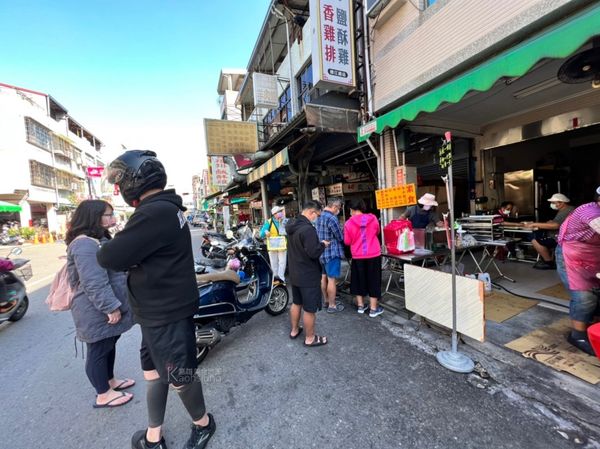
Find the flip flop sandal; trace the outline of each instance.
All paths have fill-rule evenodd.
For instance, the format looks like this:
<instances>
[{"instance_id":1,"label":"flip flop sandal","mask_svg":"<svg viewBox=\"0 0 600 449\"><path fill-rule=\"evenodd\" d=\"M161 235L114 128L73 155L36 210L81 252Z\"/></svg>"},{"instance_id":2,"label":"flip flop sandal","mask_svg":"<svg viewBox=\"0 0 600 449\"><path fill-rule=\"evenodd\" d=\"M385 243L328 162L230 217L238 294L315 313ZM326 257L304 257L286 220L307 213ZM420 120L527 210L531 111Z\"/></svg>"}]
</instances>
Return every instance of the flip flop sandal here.
<instances>
[{"instance_id":1,"label":"flip flop sandal","mask_svg":"<svg viewBox=\"0 0 600 449\"><path fill-rule=\"evenodd\" d=\"M120 396L116 397L104 404L99 404L95 403L93 404L93 408L112 408L124 405L131 401L133 399L133 395L127 395L127 394L123 392ZM123 403L113 404L112 403L117 400L122 398L124 397L128 397L129 399Z\"/></svg>"},{"instance_id":2,"label":"flip flop sandal","mask_svg":"<svg viewBox=\"0 0 600 449\"><path fill-rule=\"evenodd\" d=\"M124 379L118 386L113 388L114 391L122 391L132 387L136 384L135 380L131 379ZM128 382L131 382L129 385Z\"/></svg>"},{"instance_id":3,"label":"flip flop sandal","mask_svg":"<svg viewBox=\"0 0 600 449\"><path fill-rule=\"evenodd\" d=\"M291 334L289 335L290 339L297 339L299 335L303 332L303 328L301 327L300 326L297 334L292 336Z\"/></svg>"},{"instance_id":4,"label":"flip flop sandal","mask_svg":"<svg viewBox=\"0 0 600 449\"><path fill-rule=\"evenodd\" d=\"M326 345L328 342L324 336L315 335L312 343L308 344L304 341L304 346L311 347Z\"/></svg>"}]
</instances>

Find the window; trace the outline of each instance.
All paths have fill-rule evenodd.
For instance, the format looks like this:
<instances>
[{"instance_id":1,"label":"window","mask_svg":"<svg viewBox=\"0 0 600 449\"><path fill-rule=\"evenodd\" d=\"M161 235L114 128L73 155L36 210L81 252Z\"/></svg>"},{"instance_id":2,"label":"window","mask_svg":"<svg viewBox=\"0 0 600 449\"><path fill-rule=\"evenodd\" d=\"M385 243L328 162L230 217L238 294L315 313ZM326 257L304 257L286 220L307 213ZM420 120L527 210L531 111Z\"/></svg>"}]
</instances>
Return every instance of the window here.
<instances>
[{"instance_id":1,"label":"window","mask_svg":"<svg viewBox=\"0 0 600 449\"><path fill-rule=\"evenodd\" d=\"M313 86L312 69L312 64L309 64L302 72L297 78L298 90L299 108L306 104L310 102L311 99L310 92Z\"/></svg>"},{"instance_id":2,"label":"window","mask_svg":"<svg viewBox=\"0 0 600 449\"><path fill-rule=\"evenodd\" d=\"M34 185L43 187L54 188L54 183L55 179L54 174L54 169L51 167L33 160L30 160L30 174L31 184Z\"/></svg>"},{"instance_id":3,"label":"window","mask_svg":"<svg viewBox=\"0 0 600 449\"><path fill-rule=\"evenodd\" d=\"M26 128L27 140L30 143L48 151L51 151L52 145L52 135L50 130L45 127L29 117L25 117L25 124Z\"/></svg>"},{"instance_id":4,"label":"window","mask_svg":"<svg viewBox=\"0 0 600 449\"><path fill-rule=\"evenodd\" d=\"M69 174L65 172L58 170L56 170L56 177L57 187L58 189L67 190L72 190L73 187L72 182L72 176Z\"/></svg>"},{"instance_id":5,"label":"window","mask_svg":"<svg viewBox=\"0 0 600 449\"><path fill-rule=\"evenodd\" d=\"M53 150L56 151L61 152L65 157L69 158L73 158L74 146L69 142L63 138L53 134L52 139Z\"/></svg>"},{"instance_id":6,"label":"window","mask_svg":"<svg viewBox=\"0 0 600 449\"><path fill-rule=\"evenodd\" d=\"M279 122L283 123L287 123L291 121L292 115L291 103L290 86L288 86L283 93L279 98L279 107L278 112L279 110Z\"/></svg>"}]
</instances>

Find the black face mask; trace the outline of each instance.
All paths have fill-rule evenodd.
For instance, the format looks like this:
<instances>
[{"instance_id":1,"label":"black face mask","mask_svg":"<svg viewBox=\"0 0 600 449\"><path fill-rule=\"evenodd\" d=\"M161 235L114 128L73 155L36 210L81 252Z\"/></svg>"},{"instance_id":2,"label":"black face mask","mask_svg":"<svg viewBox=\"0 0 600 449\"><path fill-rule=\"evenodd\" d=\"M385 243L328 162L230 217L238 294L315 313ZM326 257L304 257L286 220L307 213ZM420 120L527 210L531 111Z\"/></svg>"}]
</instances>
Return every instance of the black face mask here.
<instances>
[{"instance_id":1,"label":"black face mask","mask_svg":"<svg viewBox=\"0 0 600 449\"><path fill-rule=\"evenodd\" d=\"M423 207L423 205L419 203L418 206L418 207L422 209Z\"/></svg>"}]
</instances>

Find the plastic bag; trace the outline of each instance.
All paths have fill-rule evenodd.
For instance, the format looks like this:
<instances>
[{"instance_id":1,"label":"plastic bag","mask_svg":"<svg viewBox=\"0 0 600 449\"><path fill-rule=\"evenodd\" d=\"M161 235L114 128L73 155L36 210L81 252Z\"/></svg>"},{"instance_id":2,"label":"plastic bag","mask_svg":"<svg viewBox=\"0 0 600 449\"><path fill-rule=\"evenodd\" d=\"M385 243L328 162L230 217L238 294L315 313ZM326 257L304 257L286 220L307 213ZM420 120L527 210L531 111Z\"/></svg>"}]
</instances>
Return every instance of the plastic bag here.
<instances>
[{"instance_id":1,"label":"plastic bag","mask_svg":"<svg viewBox=\"0 0 600 449\"><path fill-rule=\"evenodd\" d=\"M398 239L397 244L397 250L402 253L406 253L411 252L415 250L415 245L414 232L408 228L404 228L401 233Z\"/></svg>"}]
</instances>

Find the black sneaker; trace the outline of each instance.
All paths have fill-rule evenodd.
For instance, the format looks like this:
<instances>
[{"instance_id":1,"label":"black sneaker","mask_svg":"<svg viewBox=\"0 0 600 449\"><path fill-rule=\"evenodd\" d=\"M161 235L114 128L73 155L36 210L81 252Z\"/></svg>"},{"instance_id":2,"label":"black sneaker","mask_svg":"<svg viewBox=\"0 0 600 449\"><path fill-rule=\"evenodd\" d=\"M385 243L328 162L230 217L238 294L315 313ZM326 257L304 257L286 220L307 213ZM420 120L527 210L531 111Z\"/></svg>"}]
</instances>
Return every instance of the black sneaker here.
<instances>
[{"instance_id":1,"label":"black sneaker","mask_svg":"<svg viewBox=\"0 0 600 449\"><path fill-rule=\"evenodd\" d=\"M131 445L132 449L150 449L148 448L157 449L167 449L166 441L162 438L157 446L150 446L146 441L146 429L138 431L134 434L132 438Z\"/></svg>"},{"instance_id":2,"label":"black sneaker","mask_svg":"<svg viewBox=\"0 0 600 449\"><path fill-rule=\"evenodd\" d=\"M183 449L204 449L210 439L214 433L216 429L216 425L213 416L208 412L209 422L206 427L203 427L192 424L192 428L190 437Z\"/></svg>"},{"instance_id":3,"label":"black sneaker","mask_svg":"<svg viewBox=\"0 0 600 449\"><path fill-rule=\"evenodd\" d=\"M554 262L548 262L541 260L533 266L534 269L545 270L549 270L556 269L556 266Z\"/></svg>"},{"instance_id":4,"label":"black sneaker","mask_svg":"<svg viewBox=\"0 0 600 449\"><path fill-rule=\"evenodd\" d=\"M584 352L592 356L596 355L594 350L588 338L582 338L578 339L574 337L570 332L567 337L567 341L572 345Z\"/></svg>"}]
</instances>

